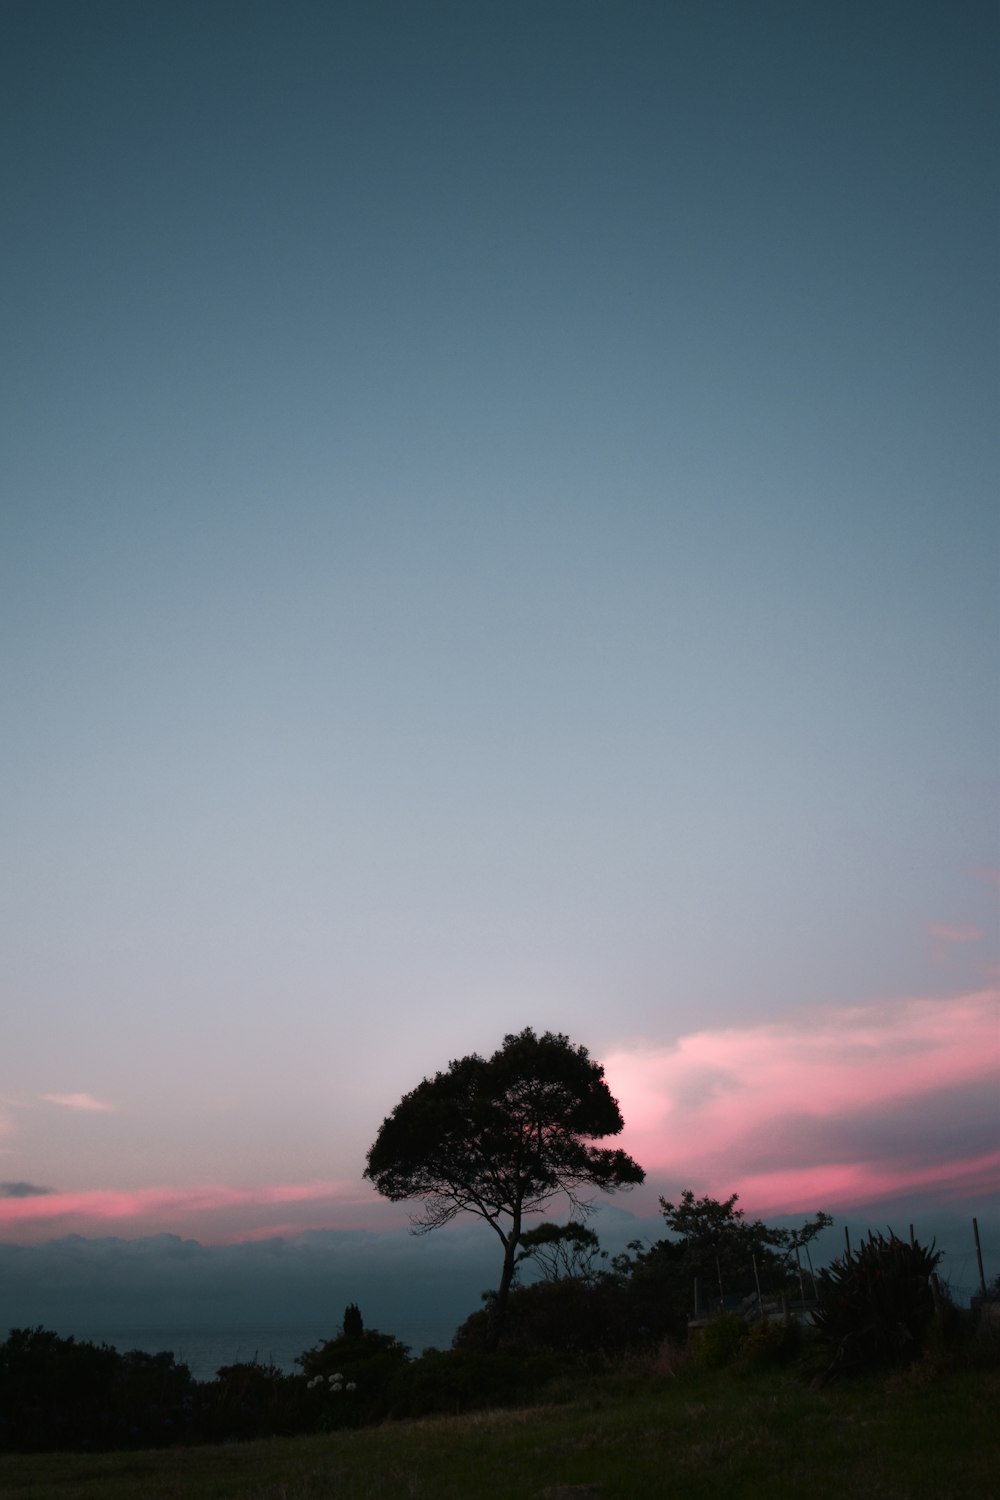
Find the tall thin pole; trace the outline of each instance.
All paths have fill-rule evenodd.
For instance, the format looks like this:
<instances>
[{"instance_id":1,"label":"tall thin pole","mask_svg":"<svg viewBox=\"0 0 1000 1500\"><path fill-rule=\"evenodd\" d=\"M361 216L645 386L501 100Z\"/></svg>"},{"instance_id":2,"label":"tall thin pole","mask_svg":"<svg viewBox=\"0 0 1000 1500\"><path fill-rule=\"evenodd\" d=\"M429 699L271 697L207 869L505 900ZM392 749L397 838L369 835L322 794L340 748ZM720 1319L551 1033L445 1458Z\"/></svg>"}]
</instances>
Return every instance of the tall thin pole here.
<instances>
[{"instance_id":1,"label":"tall thin pole","mask_svg":"<svg viewBox=\"0 0 1000 1500\"><path fill-rule=\"evenodd\" d=\"M976 1251L979 1275L980 1289L981 1295L985 1301L987 1293L977 1218L974 1216L972 1220Z\"/></svg>"},{"instance_id":2,"label":"tall thin pole","mask_svg":"<svg viewBox=\"0 0 1000 1500\"><path fill-rule=\"evenodd\" d=\"M751 1253L751 1258L756 1285L758 1304L762 1320L764 1316L764 1307L757 1263L755 1254Z\"/></svg>"}]
</instances>

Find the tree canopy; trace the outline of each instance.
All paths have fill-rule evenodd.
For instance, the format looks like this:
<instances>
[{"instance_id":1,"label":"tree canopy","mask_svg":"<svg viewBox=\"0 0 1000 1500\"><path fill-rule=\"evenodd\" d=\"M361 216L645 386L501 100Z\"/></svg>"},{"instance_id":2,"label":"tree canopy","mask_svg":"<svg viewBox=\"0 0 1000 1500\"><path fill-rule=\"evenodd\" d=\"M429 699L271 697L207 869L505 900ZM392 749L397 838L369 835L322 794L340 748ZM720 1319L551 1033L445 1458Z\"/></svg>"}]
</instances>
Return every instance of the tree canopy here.
<instances>
[{"instance_id":1,"label":"tree canopy","mask_svg":"<svg viewBox=\"0 0 1000 1500\"><path fill-rule=\"evenodd\" d=\"M544 1281L577 1280L590 1283L596 1275L600 1261L607 1259L607 1252L601 1251L598 1236L586 1225L572 1220L563 1226L547 1220L521 1234L517 1264L530 1260L539 1271Z\"/></svg>"},{"instance_id":2,"label":"tree canopy","mask_svg":"<svg viewBox=\"0 0 1000 1500\"><path fill-rule=\"evenodd\" d=\"M748 1291L763 1281L780 1282L789 1276L791 1259L833 1221L823 1211L797 1229L770 1227L759 1219L748 1220L743 1210L737 1207L738 1193L721 1202L706 1195L696 1199L692 1190L685 1190L676 1204L661 1197L660 1204L668 1230L675 1236L684 1274L702 1279L706 1287L715 1282L721 1302L725 1290Z\"/></svg>"},{"instance_id":3,"label":"tree canopy","mask_svg":"<svg viewBox=\"0 0 1000 1500\"><path fill-rule=\"evenodd\" d=\"M475 1053L457 1060L404 1096L384 1122L368 1154L365 1175L390 1201L422 1199L423 1208L412 1220L416 1231L433 1229L468 1211L484 1219L499 1237L504 1249L503 1273L493 1303L490 1344L496 1344L515 1267L524 1216L539 1212L556 1195L564 1193L576 1210L586 1211L580 1192L593 1187L608 1192L644 1181L644 1170L622 1150L596 1147L588 1143L620 1133L625 1122L605 1080L603 1067L562 1034L547 1032L540 1037L529 1027L518 1034L506 1034L502 1047L487 1060Z\"/></svg>"}]
</instances>

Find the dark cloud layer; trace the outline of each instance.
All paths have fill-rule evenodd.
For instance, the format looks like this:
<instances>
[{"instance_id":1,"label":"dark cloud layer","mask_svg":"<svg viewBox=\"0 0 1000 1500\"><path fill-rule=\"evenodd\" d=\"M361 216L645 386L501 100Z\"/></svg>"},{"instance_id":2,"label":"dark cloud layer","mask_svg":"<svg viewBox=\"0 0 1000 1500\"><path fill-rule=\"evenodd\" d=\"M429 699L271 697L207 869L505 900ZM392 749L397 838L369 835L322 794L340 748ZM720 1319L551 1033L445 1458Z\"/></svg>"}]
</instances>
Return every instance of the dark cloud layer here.
<instances>
[{"instance_id":1,"label":"dark cloud layer","mask_svg":"<svg viewBox=\"0 0 1000 1500\"><path fill-rule=\"evenodd\" d=\"M294 1355L337 1332L347 1302L358 1302L368 1325L396 1335L417 1351L429 1345L447 1347L459 1322L481 1305L481 1292L495 1284L499 1268L498 1245L481 1224L464 1223L424 1237L404 1231L313 1231L291 1238L213 1247L167 1234L133 1240L69 1236L34 1246L0 1245L0 1330L40 1324L66 1335L108 1341L120 1347L171 1348L202 1378L210 1378L217 1365L258 1353L290 1368ZM976 1289L977 1275L970 1217L925 1209L917 1202L902 1200L839 1217L813 1249L814 1264L824 1264L843 1251L845 1225L855 1245L870 1228L906 1233L912 1221L920 1238L946 1251L942 1271L959 1297L966 1298ZM601 1206L592 1221L604 1247L613 1253L635 1239L651 1242L664 1236L661 1217L638 1217L616 1206ZM1000 1274L1000 1214L987 1208L979 1219L988 1279ZM802 1222L774 1216L770 1222Z\"/></svg>"},{"instance_id":2,"label":"dark cloud layer","mask_svg":"<svg viewBox=\"0 0 1000 1500\"><path fill-rule=\"evenodd\" d=\"M0 1198L26 1198L47 1195L53 1193L54 1189L24 1181L15 1181L11 1182L0 1182Z\"/></svg>"}]
</instances>

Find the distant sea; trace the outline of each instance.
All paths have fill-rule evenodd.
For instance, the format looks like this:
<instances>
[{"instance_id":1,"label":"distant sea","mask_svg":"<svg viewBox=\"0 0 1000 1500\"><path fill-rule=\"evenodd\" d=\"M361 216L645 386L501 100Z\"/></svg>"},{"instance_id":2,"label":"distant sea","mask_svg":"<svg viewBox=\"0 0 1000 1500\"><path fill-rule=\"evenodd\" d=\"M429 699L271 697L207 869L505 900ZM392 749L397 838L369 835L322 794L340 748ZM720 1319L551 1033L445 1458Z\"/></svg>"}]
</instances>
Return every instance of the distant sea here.
<instances>
[{"instance_id":1,"label":"distant sea","mask_svg":"<svg viewBox=\"0 0 1000 1500\"><path fill-rule=\"evenodd\" d=\"M212 1380L220 1367L255 1360L265 1364L272 1364L286 1373L297 1373L295 1357L323 1342L315 1327L232 1330L172 1329L151 1327L95 1328L75 1322L73 1327L60 1328L60 1333L96 1343L106 1343L121 1352L137 1349L150 1353L171 1351L179 1362L187 1365L196 1380ZM450 1348L456 1325L419 1320L411 1326L392 1329L393 1333L417 1355L426 1347Z\"/></svg>"}]
</instances>

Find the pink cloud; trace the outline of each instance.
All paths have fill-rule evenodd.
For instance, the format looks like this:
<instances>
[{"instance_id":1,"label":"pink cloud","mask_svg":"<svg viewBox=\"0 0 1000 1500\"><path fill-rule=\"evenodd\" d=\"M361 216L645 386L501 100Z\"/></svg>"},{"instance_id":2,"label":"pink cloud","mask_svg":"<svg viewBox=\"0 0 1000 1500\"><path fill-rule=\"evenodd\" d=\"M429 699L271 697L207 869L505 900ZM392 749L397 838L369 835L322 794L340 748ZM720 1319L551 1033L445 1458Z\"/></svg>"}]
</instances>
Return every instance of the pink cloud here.
<instances>
[{"instance_id":1,"label":"pink cloud","mask_svg":"<svg viewBox=\"0 0 1000 1500\"><path fill-rule=\"evenodd\" d=\"M737 1190L746 1208L759 1213L810 1212L920 1192L942 1199L993 1191L1000 1176L995 1103L1000 1091L1000 987L950 997L901 1000L806 1012L768 1023L694 1032L667 1046L634 1045L603 1054L609 1083L621 1102L627 1128L621 1143L646 1167L653 1193L688 1187L722 1196ZM0 1237L26 1242L69 1232L137 1236L163 1232L191 1234L208 1243L294 1234L306 1229L367 1227L406 1222L406 1206L386 1205L361 1180L319 1180L252 1186L208 1184L76 1191L0 1199ZM54 1096L68 1109L99 1106L89 1095Z\"/></svg>"},{"instance_id":2,"label":"pink cloud","mask_svg":"<svg viewBox=\"0 0 1000 1500\"><path fill-rule=\"evenodd\" d=\"M929 925L928 931L931 942L929 958L933 964L944 965L952 959L955 949L981 942L985 936L983 929L974 925L963 925L943 923L934 923Z\"/></svg>"},{"instance_id":3,"label":"pink cloud","mask_svg":"<svg viewBox=\"0 0 1000 1500\"><path fill-rule=\"evenodd\" d=\"M886 1201L904 1194L933 1192L936 1198L958 1200L968 1196L994 1192L1000 1176L1000 1150L959 1163L953 1162L906 1171L894 1165L880 1167L873 1163L853 1162L743 1176L740 1185L741 1202L751 1203L761 1213L808 1212L821 1206L827 1210L881 1200Z\"/></svg>"},{"instance_id":4,"label":"pink cloud","mask_svg":"<svg viewBox=\"0 0 1000 1500\"><path fill-rule=\"evenodd\" d=\"M925 1189L944 1195L951 1184L996 1177L1000 1156L994 1149L996 1089L1000 1088L1000 991L994 989L948 999L915 999L807 1013L772 1024L695 1033L666 1048L624 1050L605 1058L606 1072L626 1118L625 1144L651 1175L710 1192L738 1191L749 1206L791 1212L842 1202L859 1202L892 1192Z\"/></svg>"},{"instance_id":5,"label":"pink cloud","mask_svg":"<svg viewBox=\"0 0 1000 1500\"><path fill-rule=\"evenodd\" d=\"M179 1225L207 1240L229 1240L297 1232L309 1227L326 1227L335 1219L342 1228L345 1211L349 1218L357 1204L367 1206L371 1195L354 1183L327 1181L298 1184L272 1184L248 1188L214 1184L191 1187L158 1187L130 1190L108 1189L49 1193L42 1197L0 1199L0 1233L20 1239L35 1239L61 1232L106 1233L112 1223L136 1235L178 1231ZM275 1206L297 1205L300 1212L278 1226L271 1222Z\"/></svg>"},{"instance_id":6,"label":"pink cloud","mask_svg":"<svg viewBox=\"0 0 1000 1500\"><path fill-rule=\"evenodd\" d=\"M75 1110L87 1112L113 1112L116 1108L109 1103L102 1101L87 1093L78 1093L60 1094L50 1093L40 1096L44 1101Z\"/></svg>"},{"instance_id":7,"label":"pink cloud","mask_svg":"<svg viewBox=\"0 0 1000 1500\"><path fill-rule=\"evenodd\" d=\"M981 927L969 925L965 926L935 923L930 925L929 930L931 937L940 942L959 944L964 944L981 941L985 935Z\"/></svg>"}]
</instances>

